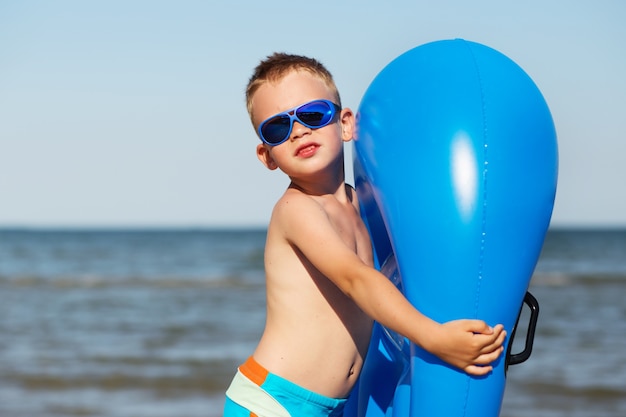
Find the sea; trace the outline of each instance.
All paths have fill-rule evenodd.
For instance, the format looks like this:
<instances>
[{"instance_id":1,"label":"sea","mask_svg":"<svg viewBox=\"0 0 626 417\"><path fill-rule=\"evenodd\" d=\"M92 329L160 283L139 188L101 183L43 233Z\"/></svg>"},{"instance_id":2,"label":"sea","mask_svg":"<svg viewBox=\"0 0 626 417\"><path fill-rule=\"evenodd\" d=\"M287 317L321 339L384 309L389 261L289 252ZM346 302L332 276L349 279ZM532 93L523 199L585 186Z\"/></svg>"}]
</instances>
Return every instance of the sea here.
<instances>
[{"instance_id":1,"label":"sea","mask_svg":"<svg viewBox=\"0 0 626 417\"><path fill-rule=\"evenodd\" d=\"M0 417L201 417L221 417L224 392L238 364L251 353L263 329L265 303L263 261L265 229L204 230L88 230L24 229L0 229ZM540 310L532 354L526 362L509 367L501 417L626 417L626 230L596 230L550 229L528 291L539 301Z\"/></svg>"}]
</instances>

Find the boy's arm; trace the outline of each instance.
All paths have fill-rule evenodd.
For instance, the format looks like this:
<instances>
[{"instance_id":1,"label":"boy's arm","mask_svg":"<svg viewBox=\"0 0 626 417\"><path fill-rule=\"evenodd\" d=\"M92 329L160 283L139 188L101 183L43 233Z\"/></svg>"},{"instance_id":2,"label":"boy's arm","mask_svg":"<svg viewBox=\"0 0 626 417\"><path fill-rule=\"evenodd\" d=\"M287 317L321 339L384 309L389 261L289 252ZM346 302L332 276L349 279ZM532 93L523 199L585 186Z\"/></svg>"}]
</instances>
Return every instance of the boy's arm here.
<instances>
[{"instance_id":1,"label":"boy's arm","mask_svg":"<svg viewBox=\"0 0 626 417\"><path fill-rule=\"evenodd\" d=\"M273 220L278 222L286 240L297 247L314 266L357 304L370 317L387 327L405 336L418 345L454 366L474 375L483 375L491 371L489 364L495 360L503 350L502 346L505 336L502 326L497 326L493 329L480 320L460 320L439 324L419 312L385 276L363 262L352 249L345 244L331 223L326 213L319 204L310 198L298 195L282 200L276 207Z\"/></svg>"}]
</instances>

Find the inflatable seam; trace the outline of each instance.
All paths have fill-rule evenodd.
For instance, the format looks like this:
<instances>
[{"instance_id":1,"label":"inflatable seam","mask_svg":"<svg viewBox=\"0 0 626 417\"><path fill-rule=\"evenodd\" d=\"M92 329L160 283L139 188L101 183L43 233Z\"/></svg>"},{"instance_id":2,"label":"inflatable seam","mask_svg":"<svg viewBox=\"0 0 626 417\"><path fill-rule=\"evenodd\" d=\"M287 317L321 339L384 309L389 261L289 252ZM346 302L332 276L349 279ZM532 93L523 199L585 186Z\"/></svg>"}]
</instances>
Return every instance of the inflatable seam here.
<instances>
[{"instance_id":1,"label":"inflatable seam","mask_svg":"<svg viewBox=\"0 0 626 417\"><path fill-rule=\"evenodd\" d=\"M478 275L475 298L475 307L474 318L478 318L481 288L483 281L486 239L487 239L487 213L488 185L488 138L486 97L485 93L483 80L480 68L473 49L469 43L465 42L475 67L480 93L482 117L483 135L483 149L482 184L482 211L479 258L478 269ZM471 378L468 378L466 397L464 404L463 416L466 414L467 407L467 403L471 386Z\"/></svg>"}]
</instances>

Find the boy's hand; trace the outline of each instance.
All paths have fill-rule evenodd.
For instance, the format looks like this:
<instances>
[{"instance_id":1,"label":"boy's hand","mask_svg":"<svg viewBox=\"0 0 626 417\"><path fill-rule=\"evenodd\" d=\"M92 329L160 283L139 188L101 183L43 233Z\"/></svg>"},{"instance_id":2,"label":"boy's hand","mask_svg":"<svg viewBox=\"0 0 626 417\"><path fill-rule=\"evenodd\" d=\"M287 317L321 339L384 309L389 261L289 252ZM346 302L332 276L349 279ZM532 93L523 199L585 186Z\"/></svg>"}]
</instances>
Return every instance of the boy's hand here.
<instances>
[{"instance_id":1,"label":"boy's hand","mask_svg":"<svg viewBox=\"0 0 626 417\"><path fill-rule=\"evenodd\" d=\"M425 349L434 354L444 361L472 375L480 376L488 374L493 368L490 364L497 359L504 350L503 343L507 333L500 324L492 328L482 321L465 319L451 321L438 326L437 331L433 334Z\"/></svg>"}]
</instances>

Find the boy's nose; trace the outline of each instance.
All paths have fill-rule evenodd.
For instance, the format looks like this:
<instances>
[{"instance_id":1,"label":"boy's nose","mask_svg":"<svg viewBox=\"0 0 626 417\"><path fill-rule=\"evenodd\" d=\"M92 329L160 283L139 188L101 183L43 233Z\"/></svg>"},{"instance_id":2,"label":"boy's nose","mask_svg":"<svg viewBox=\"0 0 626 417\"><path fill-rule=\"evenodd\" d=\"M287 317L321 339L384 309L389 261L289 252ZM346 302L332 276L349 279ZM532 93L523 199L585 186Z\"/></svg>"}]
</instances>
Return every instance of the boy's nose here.
<instances>
[{"instance_id":1,"label":"boy's nose","mask_svg":"<svg viewBox=\"0 0 626 417\"><path fill-rule=\"evenodd\" d=\"M291 140L299 139L301 137L311 131L311 129L294 120L291 134L290 139Z\"/></svg>"}]
</instances>

